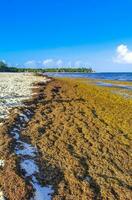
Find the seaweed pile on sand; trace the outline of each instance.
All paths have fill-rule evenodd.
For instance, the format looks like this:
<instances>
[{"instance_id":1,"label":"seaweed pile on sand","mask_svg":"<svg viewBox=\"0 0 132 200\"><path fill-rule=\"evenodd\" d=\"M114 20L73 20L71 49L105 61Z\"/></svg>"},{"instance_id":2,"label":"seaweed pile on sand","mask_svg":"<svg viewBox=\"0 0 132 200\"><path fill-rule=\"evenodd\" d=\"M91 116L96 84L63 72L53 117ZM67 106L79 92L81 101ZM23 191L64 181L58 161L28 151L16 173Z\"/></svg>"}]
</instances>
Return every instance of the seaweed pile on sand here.
<instances>
[{"instance_id":1,"label":"seaweed pile on sand","mask_svg":"<svg viewBox=\"0 0 132 200\"><path fill-rule=\"evenodd\" d=\"M3 176L0 176L1 187L9 199L13 200L28 199L32 198L34 189L32 182L32 175L35 175L35 177L43 187L48 186L50 191L48 197L54 200L58 200L62 199L69 200L86 200L93 199L104 200L108 199L113 200L117 199L131 200L132 189L131 174L131 152L132 108L132 99L124 97L112 92L113 88L102 87L92 84L88 80L80 79L55 79L49 82L45 85L40 85L37 92L38 96L35 100L29 103L31 115L30 119L27 123L27 112L26 117L19 115L25 124L21 131L20 136L21 142L16 145L16 142L6 134L7 130L12 130L13 119L2 131L2 138L0 138L2 142L2 159L8 158L2 171ZM25 146L32 156L25 154ZM26 169L29 165L34 167L27 171ZM14 132L12 137L19 137ZM27 157L24 161L21 155ZM9 177L13 177L12 184ZM27 159L32 159L31 164ZM15 146L15 154L12 153ZM26 112L19 112L24 114Z\"/></svg>"}]
</instances>

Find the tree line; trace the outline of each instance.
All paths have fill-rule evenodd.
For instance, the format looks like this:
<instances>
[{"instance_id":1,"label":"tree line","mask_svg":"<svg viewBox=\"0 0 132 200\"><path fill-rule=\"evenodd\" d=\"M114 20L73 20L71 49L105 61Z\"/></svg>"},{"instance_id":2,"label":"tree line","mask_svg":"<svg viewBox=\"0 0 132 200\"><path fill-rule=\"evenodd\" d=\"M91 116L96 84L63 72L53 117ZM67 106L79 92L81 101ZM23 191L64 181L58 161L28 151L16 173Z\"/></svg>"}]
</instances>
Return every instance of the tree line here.
<instances>
[{"instance_id":1,"label":"tree line","mask_svg":"<svg viewBox=\"0 0 132 200\"><path fill-rule=\"evenodd\" d=\"M0 62L0 72L32 72L39 73L54 72L73 72L86 73L90 73L94 72L92 68L91 67L89 68L84 67L80 68L82 67L76 68L72 68L72 67L70 68L66 67L68 68L64 67L65 68L61 67L63 68L41 68L37 69L36 67L36 69L32 68L24 68L10 67L5 63L1 61Z\"/></svg>"}]
</instances>

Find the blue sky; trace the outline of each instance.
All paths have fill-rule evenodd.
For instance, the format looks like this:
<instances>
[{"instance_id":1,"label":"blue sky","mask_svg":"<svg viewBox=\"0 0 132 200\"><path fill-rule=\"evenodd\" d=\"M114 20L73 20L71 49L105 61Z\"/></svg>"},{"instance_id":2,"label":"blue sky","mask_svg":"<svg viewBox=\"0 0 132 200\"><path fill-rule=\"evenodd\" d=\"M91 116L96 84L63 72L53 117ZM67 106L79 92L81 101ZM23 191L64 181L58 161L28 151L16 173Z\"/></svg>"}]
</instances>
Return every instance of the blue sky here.
<instances>
[{"instance_id":1,"label":"blue sky","mask_svg":"<svg viewBox=\"0 0 132 200\"><path fill-rule=\"evenodd\" d=\"M0 34L0 59L4 60L12 65L21 64L25 66L39 67L40 66L73 66L92 66L97 71L132 71L132 0L53 0L0 0L1 5L0 20L0 25L1 29Z\"/></svg>"}]
</instances>

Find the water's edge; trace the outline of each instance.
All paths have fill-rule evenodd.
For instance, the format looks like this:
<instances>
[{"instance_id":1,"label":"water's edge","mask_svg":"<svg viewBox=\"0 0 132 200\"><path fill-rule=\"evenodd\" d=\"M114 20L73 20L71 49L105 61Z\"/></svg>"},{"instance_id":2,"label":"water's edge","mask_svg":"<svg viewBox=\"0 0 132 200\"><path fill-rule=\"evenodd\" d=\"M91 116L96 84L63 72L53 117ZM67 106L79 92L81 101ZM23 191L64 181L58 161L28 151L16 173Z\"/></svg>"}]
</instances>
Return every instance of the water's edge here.
<instances>
[{"instance_id":1,"label":"water's edge","mask_svg":"<svg viewBox=\"0 0 132 200\"><path fill-rule=\"evenodd\" d=\"M114 73L110 72L112 73L102 73L104 72L100 73L77 73L79 72L74 73L70 72L72 73L68 72L67 73L65 72L59 72L53 73L49 72L47 73L43 73L49 76L50 77L59 77L74 78L85 78L99 80L97 79L106 80L111 80L124 81L128 81L132 82L132 72L116 73L112 72Z\"/></svg>"}]
</instances>

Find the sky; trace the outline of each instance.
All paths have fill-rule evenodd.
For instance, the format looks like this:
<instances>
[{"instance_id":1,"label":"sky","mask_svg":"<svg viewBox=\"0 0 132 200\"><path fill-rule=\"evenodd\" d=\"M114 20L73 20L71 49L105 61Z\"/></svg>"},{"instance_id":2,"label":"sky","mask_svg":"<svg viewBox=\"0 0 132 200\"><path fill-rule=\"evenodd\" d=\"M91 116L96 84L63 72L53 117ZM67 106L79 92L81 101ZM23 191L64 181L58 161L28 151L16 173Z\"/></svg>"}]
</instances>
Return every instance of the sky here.
<instances>
[{"instance_id":1,"label":"sky","mask_svg":"<svg viewBox=\"0 0 132 200\"><path fill-rule=\"evenodd\" d=\"M4 0L0 0L0 5L1 9L0 14L0 59L12 66L37 67L78 67L82 66L91 67L98 72L121 72L125 71L132 72L132 0Z\"/></svg>"}]
</instances>

